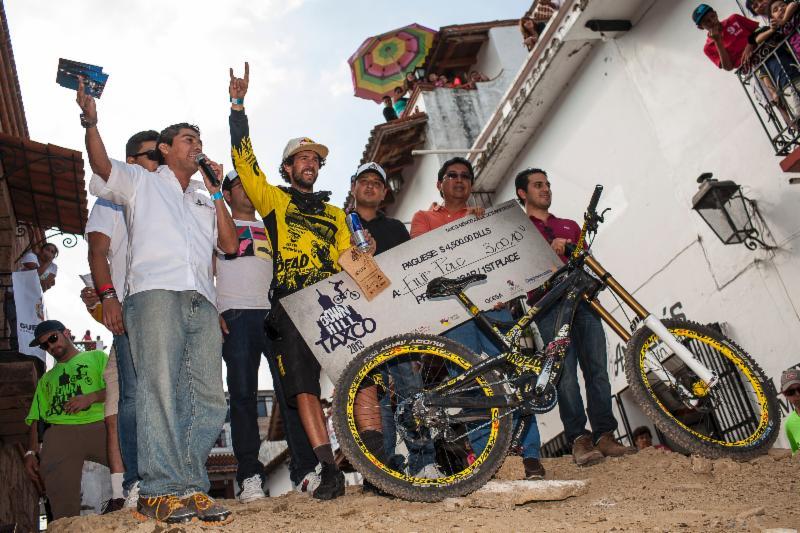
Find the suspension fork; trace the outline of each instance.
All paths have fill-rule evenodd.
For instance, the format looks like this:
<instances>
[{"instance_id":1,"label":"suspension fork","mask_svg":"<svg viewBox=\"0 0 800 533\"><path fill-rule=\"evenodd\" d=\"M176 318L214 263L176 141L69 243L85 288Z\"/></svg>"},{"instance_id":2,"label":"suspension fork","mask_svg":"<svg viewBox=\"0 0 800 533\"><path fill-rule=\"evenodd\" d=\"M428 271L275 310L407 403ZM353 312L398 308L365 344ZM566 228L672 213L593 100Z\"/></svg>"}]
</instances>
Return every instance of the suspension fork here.
<instances>
[{"instance_id":1,"label":"suspension fork","mask_svg":"<svg viewBox=\"0 0 800 533\"><path fill-rule=\"evenodd\" d=\"M676 356L710 388L714 386L719 380L718 374L705 366L682 344L674 337L658 318L648 311L601 266L592 256L586 256L584 262L600 279L605 285L622 299L654 334L670 348ZM613 330L627 343L631 338L631 334L601 305L597 299L584 294L583 298L608 326Z\"/></svg>"}]
</instances>

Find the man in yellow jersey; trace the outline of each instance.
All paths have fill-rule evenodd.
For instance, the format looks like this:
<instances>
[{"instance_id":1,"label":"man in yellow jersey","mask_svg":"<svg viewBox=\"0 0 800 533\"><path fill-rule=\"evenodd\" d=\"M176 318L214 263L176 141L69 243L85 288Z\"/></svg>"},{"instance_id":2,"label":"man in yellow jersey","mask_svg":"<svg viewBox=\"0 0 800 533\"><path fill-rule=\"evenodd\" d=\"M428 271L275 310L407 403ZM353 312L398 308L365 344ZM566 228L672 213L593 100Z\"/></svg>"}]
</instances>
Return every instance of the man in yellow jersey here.
<instances>
[{"instance_id":1,"label":"man in yellow jersey","mask_svg":"<svg viewBox=\"0 0 800 533\"><path fill-rule=\"evenodd\" d=\"M328 154L328 148L306 137L290 139L283 152L279 173L289 186L270 185L257 162L249 135L249 126L243 104L249 82L249 65L245 63L244 78L235 78L231 68L229 92L231 103L230 126L233 162L245 191L264 221L265 229L273 251L274 275L270 290L272 308L266 323L267 333L273 341L277 373L289 406L297 409L304 433L317 459L321 463L320 482L312 494L316 499L329 500L344 494L344 476L336 467L320 400L320 366L280 303L281 298L331 276L339 271L338 256L351 247L351 237L345 221L345 212L327 203L330 192L314 192L314 184ZM300 428L286 427L287 433L296 436ZM382 434L377 433L377 446L382 446ZM376 247L371 239L371 253Z\"/></svg>"}]
</instances>

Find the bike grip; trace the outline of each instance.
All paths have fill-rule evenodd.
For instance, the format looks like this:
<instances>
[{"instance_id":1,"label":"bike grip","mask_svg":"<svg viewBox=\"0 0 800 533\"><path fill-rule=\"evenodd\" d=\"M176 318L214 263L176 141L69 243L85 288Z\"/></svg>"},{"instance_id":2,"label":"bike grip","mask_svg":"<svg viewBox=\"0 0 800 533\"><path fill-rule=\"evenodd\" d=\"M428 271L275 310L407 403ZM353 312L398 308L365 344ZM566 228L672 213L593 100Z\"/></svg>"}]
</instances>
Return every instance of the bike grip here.
<instances>
[{"instance_id":1,"label":"bike grip","mask_svg":"<svg viewBox=\"0 0 800 533\"><path fill-rule=\"evenodd\" d=\"M594 213L596 209L600 197L604 186L598 184L595 188L594 192L591 198L588 209L589 213Z\"/></svg>"}]
</instances>

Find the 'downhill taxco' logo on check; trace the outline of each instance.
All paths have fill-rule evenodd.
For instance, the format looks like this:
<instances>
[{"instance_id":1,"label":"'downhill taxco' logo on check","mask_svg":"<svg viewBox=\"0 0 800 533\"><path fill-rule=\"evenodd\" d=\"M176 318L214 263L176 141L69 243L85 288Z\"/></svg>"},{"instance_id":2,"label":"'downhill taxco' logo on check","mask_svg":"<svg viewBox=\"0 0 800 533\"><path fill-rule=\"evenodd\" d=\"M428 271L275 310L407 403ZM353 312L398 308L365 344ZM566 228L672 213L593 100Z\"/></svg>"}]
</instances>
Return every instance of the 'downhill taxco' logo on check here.
<instances>
[{"instance_id":1,"label":"'downhill taxco' logo on check","mask_svg":"<svg viewBox=\"0 0 800 533\"><path fill-rule=\"evenodd\" d=\"M376 323L374 319L364 316L356 311L350 304L344 305L335 301L338 299L322 294L317 288L318 302L322 309L320 316L316 322L320 329L320 337L314 344L322 346L326 353L331 353L343 346L347 347L351 354L358 353L364 349L364 345L361 339L376 330Z\"/></svg>"}]
</instances>

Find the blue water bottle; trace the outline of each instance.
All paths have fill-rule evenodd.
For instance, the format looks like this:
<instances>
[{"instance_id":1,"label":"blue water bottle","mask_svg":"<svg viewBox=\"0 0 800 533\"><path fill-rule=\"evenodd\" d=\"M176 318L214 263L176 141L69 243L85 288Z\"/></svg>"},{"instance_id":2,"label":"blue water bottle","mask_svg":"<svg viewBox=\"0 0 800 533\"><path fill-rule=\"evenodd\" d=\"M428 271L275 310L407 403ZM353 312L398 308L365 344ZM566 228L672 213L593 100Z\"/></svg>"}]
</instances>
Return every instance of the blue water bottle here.
<instances>
[{"instance_id":1,"label":"blue water bottle","mask_svg":"<svg viewBox=\"0 0 800 533\"><path fill-rule=\"evenodd\" d=\"M356 246L360 251L364 252L369 251L370 245L365 236L362 224L358 215L356 212L352 212L346 215L346 220L348 227L355 239Z\"/></svg>"}]
</instances>

